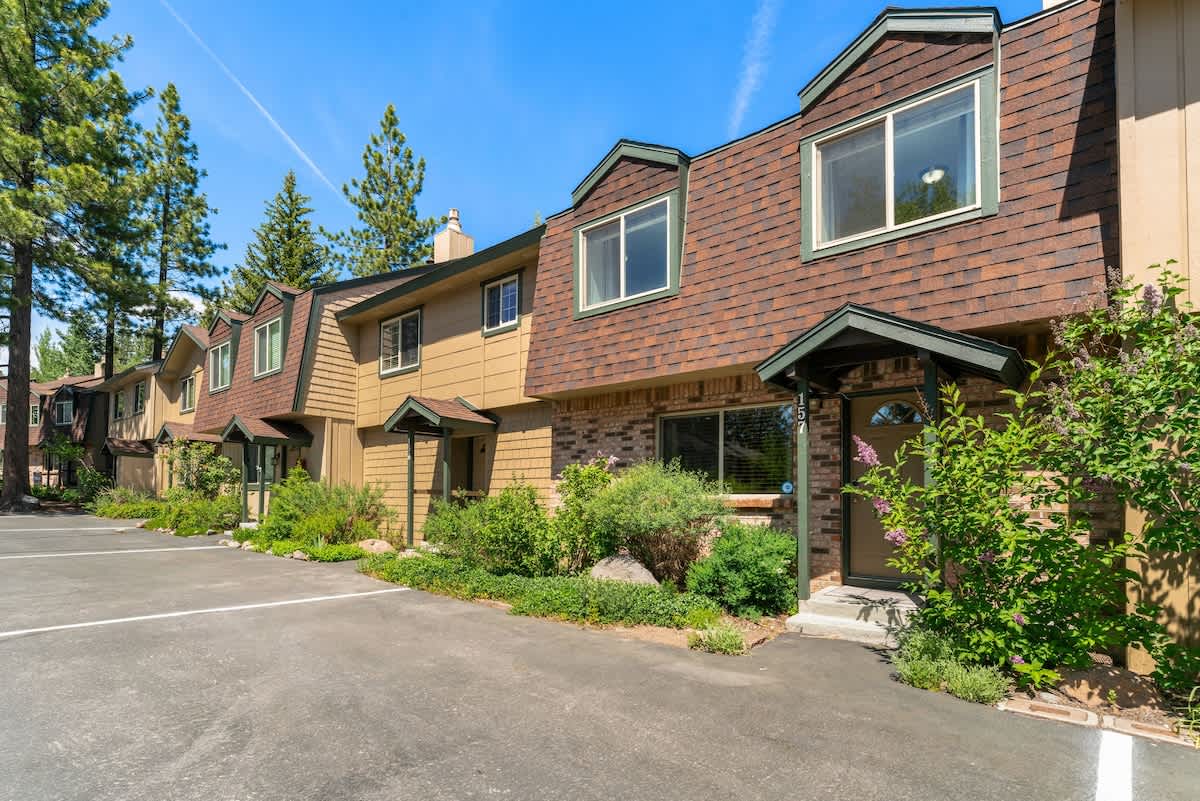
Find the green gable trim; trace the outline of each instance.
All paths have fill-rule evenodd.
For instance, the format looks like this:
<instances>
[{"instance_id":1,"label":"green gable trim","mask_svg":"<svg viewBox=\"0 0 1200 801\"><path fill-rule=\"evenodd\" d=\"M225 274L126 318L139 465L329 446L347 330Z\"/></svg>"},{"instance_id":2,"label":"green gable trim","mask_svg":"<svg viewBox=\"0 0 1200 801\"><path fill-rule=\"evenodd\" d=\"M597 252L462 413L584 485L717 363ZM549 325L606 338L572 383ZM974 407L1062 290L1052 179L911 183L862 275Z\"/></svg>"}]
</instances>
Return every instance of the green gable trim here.
<instances>
[{"instance_id":1,"label":"green gable trim","mask_svg":"<svg viewBox=\"0 0 1200 801\"><path fill-rule=\"evenodd\" d=\"M998 36L1001 25L997 9L986 7L945 9L889 9L881 13L873 23L799 92L801 113L805 112L882 39L890 33L973 34Z\"/></svg>"},{"instance_id":2,"label":"green gable trim","mask_svg":"<svg viewBox=\"0 0 1200 801\"><path fill-rule=\"evenodd\" d=\"M628 158L655 163L684 170L690 163L690 158L680 150L674 148L622 139L614 146L604 158L572 192L572 207L577 206L616 164L622 158Z\"/></svg>"},{"instance_id":3,"label":"green gable trim","mask_svg":"<svg viewBox=\"0 0 1200 801\"><path fill-rule=\"evenodd\" d=\"M804 137L800 144L801 176L801 261L805 262L858 250L963 222L998 214L1000 186L998 151L998 99L995 67L989 66L956 77L925 90L888 103L847 121ZM814 214L816 190L814 170L814 150L817 142L851 129L903 107L920 101L937 94L970 84L979 81L979 174L980 205L970 208L873 234L866 235L828 246L814 247L816 239Z\"/></svg>"},{"instance_id":4,"label":"green gable trim","mask_svg":"<svg viewBox=\"0 0 1200 801\"><path fill-rule=\"evenodd\" d=\"M226 426L220 435L221 442L242 441L250 444L259 445L292 445L302 447L309 447L313 441L311 433L299 426L294 426L296 434L279 436L265 436L252 434L240 417L235 415ZM240 435L240 439L230 439L235 435Z\"/></svg>"},{"instance_id":5,"label":"green gable trim","mask_svg":"<svg viewBox=\"0 0 1200 801\"><path fill-rule=\"evenodd\" d=\"M572 230L573 274L573 318L577 320L606 313L679 294L683 240L686 221L685 202L681 199L686 197L686 170L681 168L682 180L681 188L640 199L620 209L578 225ZM669 198L670 210L668 218L668 285L662 289L590 308L584 308L585 298L583 283L583 264L581 243L583 230L616 218L637 207L651 204L664 198Z\"/></svg>"},{"instance_id":6,"label":"green gable trim","mask_svg":"<svg viewBox=\"0 0 1200 801\"><path fill-rule=\"evenodd\" d=\"M891 343L916 353L925 352L941 363L1015 387L1023 383L1028 373L1025 363L1017 350L989 340L906 319L848 302L755 367L762 382L787 387L796 379L789 373L796 367L798 376L806 373L806 362L824 350L837 347L852 352L856 347L864 353L864 361L871 360L870 346Z\"/></svg>"},{"instance_id":7,"label":"green gable trim","mask_svg":"<svg viewBox=\"0 0 1200 801\"><path fill-rule=\"evenodd\" d=\"M448 432L480 434L490 433L496 430L497 426L495 422L485 424L475 420L458 418L450 415L439 415L420 402L417 398L409 396L386 421L383 426L384 431L391 432L412 430L417 433L442 435ZM455 398L457 402L463 405L464 412L470 412L478 414L472 406L460 398ZM420 421L415 426L411 424L406 425L402 424L406 417L415 417Z\"/></svg>"}]
</instances>

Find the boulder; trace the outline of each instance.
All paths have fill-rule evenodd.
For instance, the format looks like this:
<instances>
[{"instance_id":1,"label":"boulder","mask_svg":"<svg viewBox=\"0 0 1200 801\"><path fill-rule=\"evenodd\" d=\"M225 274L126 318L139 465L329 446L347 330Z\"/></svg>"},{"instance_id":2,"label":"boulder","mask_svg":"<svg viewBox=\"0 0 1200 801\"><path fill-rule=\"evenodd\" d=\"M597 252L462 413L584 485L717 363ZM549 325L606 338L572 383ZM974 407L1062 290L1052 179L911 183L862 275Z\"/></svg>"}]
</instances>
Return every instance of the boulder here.
<instances>
[{"instance_id":1,"label":"boulder","mask_svg":"<svg viewBox=\"0 0 1200 801\"><path fill-rule=\"evenodd\" d=\"M21 499L21 504L26 508L32 510L40 508L42 502L37 497L30 495L23 495Z\"/></svg>"},{"instance_id":2,"label":"boulder","mask_svg":"<svg viewBox=\"0 0 1200 801\"><path fill-rule=\"evenodd\" d=\"M309 561L310 559L308 554L301 550L296 550L291 554L291 558L294 559L304 561Z\"/></svg>"},{"instance_id":3,"label":"boulder","mask_svg":"<svg viewBox=\"0 0 1200 801\"><path fill-rule=\"evenodd\" d=\"M599 561L590 569L591 578L614 580L638 584L658 585L659 583L645 566L630 556L622 554L608 557Z\"/></svg>"},{"instance_id":4,"label":"boulder","mask_svg":"<svg viewBox=\"0 0 1200 801\"><path fill-rule=\"evenodd\" d=\"M242 550L254 550L254 543L249 540L243 542L240 546Z\"/></svg>"},{"instance_id":5,"label":"boulder","mask_svg":"<svg viewBox=\"0 0 1200 801\"><path fill-rule=\"evenodd\" d=\"M1123 709L1135 709L1142 708L1154 710L1162 708L1162 700L1154 684L1149 678L1120 667L1098 665L1089 670L1065 672L1057 690L1074 701L1095 708L1107 707L1112 703Z\"/></svg>"},{"instance_id":6,"label":"boulder","mask_svg":"<svg viewBox=\"0 0 1200 801\"><path fill-rule=\"evenodd\" d=\"M380 539L365 539L356 543L356 545L369 553L383 553L396 551L390 543Z\"/></svg>"}]
</instances>

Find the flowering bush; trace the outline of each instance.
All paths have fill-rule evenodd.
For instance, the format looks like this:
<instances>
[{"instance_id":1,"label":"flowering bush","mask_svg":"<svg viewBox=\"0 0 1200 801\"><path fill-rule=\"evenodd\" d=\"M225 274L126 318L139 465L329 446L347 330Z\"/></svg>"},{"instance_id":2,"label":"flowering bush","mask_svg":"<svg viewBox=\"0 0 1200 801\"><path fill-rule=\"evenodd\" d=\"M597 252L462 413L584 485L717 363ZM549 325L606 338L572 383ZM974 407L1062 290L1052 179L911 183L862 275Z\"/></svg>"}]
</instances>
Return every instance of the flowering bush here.
<instances>
[{"instance_id":1,"label":"flowering bush","mask_svg":"<svg viewBox=\"0 0 1200 801\"><path fill-rule=\"evenodd\" d=\"M1014 408L989 425L982 416L969 416L955 384L943 388L944 419L927 427L925 436L902 445L894 465L883 464L869 444L856 439L857 460L869 466L865 475L844 491L871 498L895 553L890 563L911 578L911 586L927 601L918 614L919 625L948 637L965 664L1004 665L1026 682L1038 685L1056 681L1055 667L1081 668L1090 664L1089 652L1136 642L1152 644L1158 632L1148 609L1125 611L1124 580L1136 577L1123 564L1133 551L1133 537L1089 547L1087 520L1058 511L1087 497L1077 480L1040 470L1049 455L1063 452L1069 444L1035 409L1044 399L1041 392L1008 392ZM904 478L901 466L911 459L923 459L931 480L923 486Z\"/></svg>"}]
</instances>

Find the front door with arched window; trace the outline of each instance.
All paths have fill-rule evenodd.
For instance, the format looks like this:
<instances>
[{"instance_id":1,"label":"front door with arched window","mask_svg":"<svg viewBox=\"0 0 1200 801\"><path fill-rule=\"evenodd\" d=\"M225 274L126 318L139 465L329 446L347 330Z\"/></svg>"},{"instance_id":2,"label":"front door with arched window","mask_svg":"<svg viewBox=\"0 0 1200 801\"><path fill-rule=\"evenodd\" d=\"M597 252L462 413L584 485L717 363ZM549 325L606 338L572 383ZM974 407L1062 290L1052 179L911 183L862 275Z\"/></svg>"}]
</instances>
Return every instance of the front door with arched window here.
<instances>
[{"instance_id":1,"label":"front door with arched window","mask_svg":"<svg viewBox=\"0 0 1200 801\"><path fill-rule=\"evenodd\" d=\"M920 435L924 421L918 403L916 389L901 389L892 394L852 397L849 403L849 433L861 437L875 449L885 464L891 464L893 455L904 441ZM905 578L899 571L887 564L894 548L884 539L884 530L874 511L871 499L848 494L844 499L849 505L847 519L850 528L845 534L847 583L871 585L895 584ZM904 476L919 485L923 479L923 462L918 459L910 459L903 468ZM849 477L855 481L865 472L866 466L851 459ZM853 456L854 450L849 446L847 457Z\"/></svg>"}]
</instances>

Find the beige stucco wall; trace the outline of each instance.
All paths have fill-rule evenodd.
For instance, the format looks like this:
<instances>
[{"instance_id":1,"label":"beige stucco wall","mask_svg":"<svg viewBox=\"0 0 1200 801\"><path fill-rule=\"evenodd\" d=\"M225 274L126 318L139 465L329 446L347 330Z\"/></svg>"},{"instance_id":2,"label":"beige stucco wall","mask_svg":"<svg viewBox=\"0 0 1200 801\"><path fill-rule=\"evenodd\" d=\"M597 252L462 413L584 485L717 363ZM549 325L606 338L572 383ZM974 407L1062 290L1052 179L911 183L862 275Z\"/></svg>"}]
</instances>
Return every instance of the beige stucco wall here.
<instances>
[{"instance_id":1,"label":"beige stucco wall","mask_svg":"<svg viewBox=\"0 0 1200 801\"><path fill-rule=\"evenodd\" d=\"M1122 271L1140 282L1151 275L1148 265L1175 259L1180 263L1175 269L1196 284L1200 278L1200 4L1192 0L1118 0L1116 22ZM1191 287L1192 302L1200 301L1200 288Z\"/></svg>"}]
</instances>

